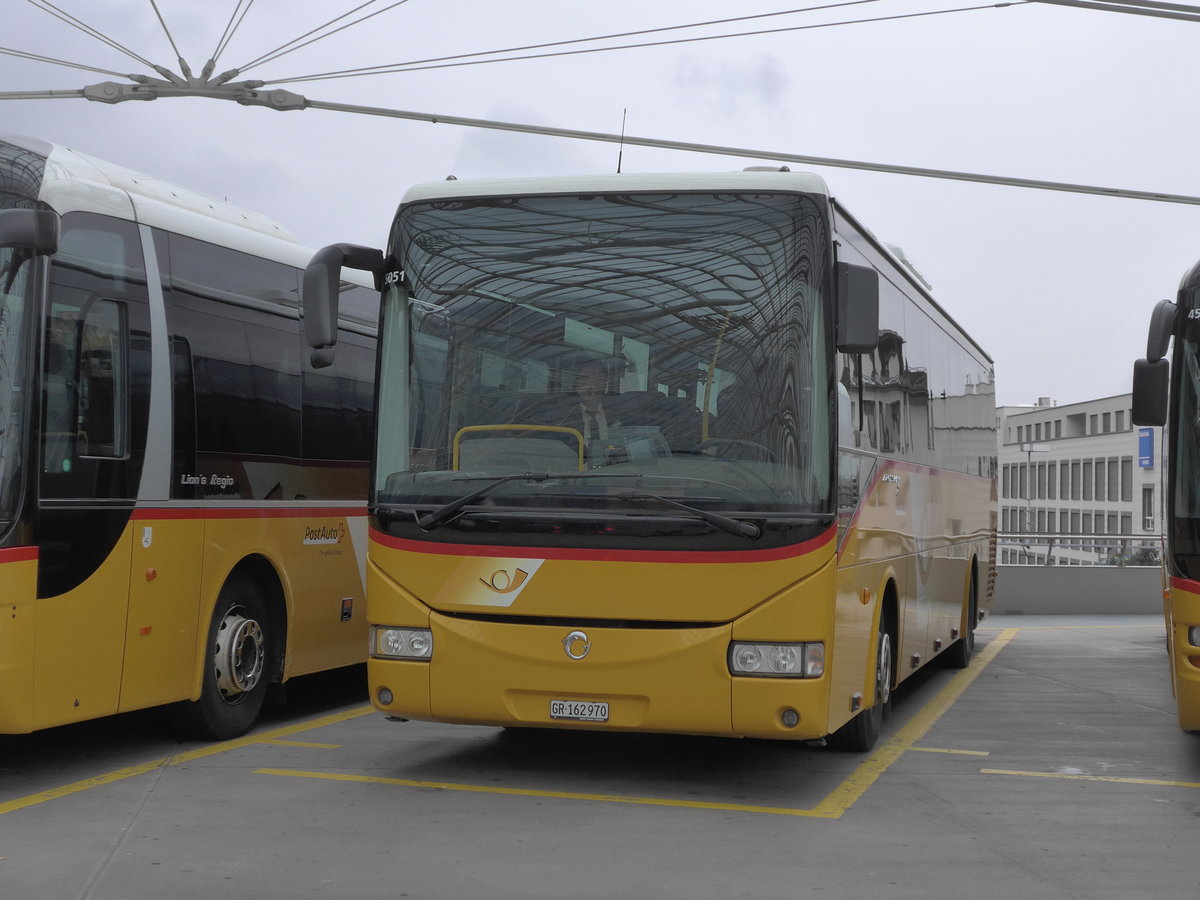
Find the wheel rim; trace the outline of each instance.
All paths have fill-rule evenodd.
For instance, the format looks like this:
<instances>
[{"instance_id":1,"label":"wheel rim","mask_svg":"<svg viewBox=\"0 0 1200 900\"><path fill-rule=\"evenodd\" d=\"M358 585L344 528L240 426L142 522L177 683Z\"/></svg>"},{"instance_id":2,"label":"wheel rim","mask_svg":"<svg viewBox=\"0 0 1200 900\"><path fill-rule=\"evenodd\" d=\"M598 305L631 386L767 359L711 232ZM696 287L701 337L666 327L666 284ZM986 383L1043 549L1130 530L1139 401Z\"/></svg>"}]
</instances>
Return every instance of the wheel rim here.
<instances>
[{"instance_id":1,"label":"wheel rim","mask_svg":"<svg viewBox=\"0 0 1200 900\"><path fill-rule=\"evenodd\" d=\"M214 658L214 671L218 688L226 702L237 703L260 683L265 668L266 650L263 630L257 621L246 617L240 607L230 610L223 619L218 630Z\"/></svg>"},{"instance_id":2,"label":"wheel rim","mask_svg":"<svg viewBox=\"0 0 1200 900\"><path fill-rule=\"evenodd\" d=\"M880 635L876 679L876 688L877 704L881 706L887 703L890 699L890 679L892 652L890 633L883 631Z\"/></svg>"}]
</instances>

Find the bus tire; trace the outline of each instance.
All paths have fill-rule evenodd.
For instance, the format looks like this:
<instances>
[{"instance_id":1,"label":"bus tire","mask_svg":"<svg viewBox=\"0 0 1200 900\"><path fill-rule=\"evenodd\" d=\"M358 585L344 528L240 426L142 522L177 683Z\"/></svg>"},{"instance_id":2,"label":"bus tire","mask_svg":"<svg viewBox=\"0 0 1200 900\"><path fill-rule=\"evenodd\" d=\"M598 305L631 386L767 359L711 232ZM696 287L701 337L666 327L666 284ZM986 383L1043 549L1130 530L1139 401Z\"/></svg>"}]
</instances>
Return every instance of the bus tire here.
<instances>
[{"instance_id":1,"label":"bus tire","mask_svg":"<svg viewBox=\"0 0 1200 900\"><path fill-rule=\"evenodd\" d=\"M264 703L269 683L269 662L272 658L272 638L266 606L254 580L244 575L234 575L223 586L215 606L206 644L202 689L198 700L177 705L173 718L180 730L189 736L206 740L227 740L244 734L256 721Z\"/></svg>"},{"instance_id":2,"label":"bus tire","mask_svg":"<svg viewBox=\"0 0 1200 900\"><path fill-rule=\"evenodd\" d=\"M975 635L975 626L978 609L977 584L976 572L973 568L971 575L968 590L967 606L966 629L962 636L949 647L942 656L946 667L956 669L963 669L968 667L974 651Z\"/></svg>"},{"instance_id":3,"label":"bus tire","mask_svg":"<svg viewBox=\"0 0 1200 900\"><path fill-rule=\"evenodd\" d=\"M868 752L874 747L881 733L883 721L890 711L892 685L894 666L894 654L892 634L881 616L877 635L875 679L875 701L872 707L860 713L827 738L827 746L835 750L849 752Z\"/></svg>"}]
</instances>

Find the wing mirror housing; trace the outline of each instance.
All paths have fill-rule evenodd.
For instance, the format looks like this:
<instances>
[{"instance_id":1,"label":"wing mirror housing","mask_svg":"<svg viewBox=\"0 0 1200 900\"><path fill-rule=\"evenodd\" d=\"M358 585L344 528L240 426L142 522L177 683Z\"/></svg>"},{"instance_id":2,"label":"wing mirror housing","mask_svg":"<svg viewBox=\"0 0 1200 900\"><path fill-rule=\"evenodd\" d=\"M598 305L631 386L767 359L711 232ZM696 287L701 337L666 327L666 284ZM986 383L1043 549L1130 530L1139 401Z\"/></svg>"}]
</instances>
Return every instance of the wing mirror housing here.
<instances>
[{"instance_id":1,"label":"wing mirror housing","mask_svg":"<svg viewBox=\"0 0 1200 900\"><path fill-rule=\"evenodd\" d=\"M0 211L0 247L26 250L41 255L54 254L58 250L61 227L59 215L50 209L9 209Z\"/></svg>"},{"instance_id":2,"label":"wing mirror housing","mask_svg":"<svg viewBox=\"0 0 1200 900\"><path fill-rule=\"evenodd\" d=\"M846 353L868 353L876 348L878 341L879 319L879 277L877 272L871 268L839 262L836 267L836 350Z\"/></svg>"},{"instance_id":3,"label":"wing mirror housing","mask_svg":"<svg viewBox=\"0 0 1200 900\"><path fill-rule=\"evenodd\" d=\"M384 268L383 254L381 250L350 244L335 244L323 248L315 253L303 274L301 297L305 338L312 351L311 362L313 368L324 368L333 364L337 339L341 274L343 266L370 272L374 275L377 288Z\"/></svg>"}]
</instances>

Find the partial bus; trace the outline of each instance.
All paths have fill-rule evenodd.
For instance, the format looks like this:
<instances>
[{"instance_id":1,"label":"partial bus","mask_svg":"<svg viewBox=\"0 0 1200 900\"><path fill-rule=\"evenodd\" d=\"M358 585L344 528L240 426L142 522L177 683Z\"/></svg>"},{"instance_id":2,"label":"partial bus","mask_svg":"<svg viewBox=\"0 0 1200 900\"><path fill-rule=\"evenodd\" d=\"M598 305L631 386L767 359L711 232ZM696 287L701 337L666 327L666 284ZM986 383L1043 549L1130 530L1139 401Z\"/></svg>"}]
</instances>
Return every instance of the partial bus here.
<instances>
[{"instance_id":1,"label":"partial bus","mask_svg":"<svg viewBox=\"0 0 1200 900\"><path fill-rule=\"evenodd\" d=\"M0 733L19 733L160 705L191 735L218 740L242 733L255 722L268 688L295 676L360 663L366 658L365 576L366 510L379 294L361 273L334 288L340 297L338 365L314 371L302 333L299 302L300 275L310 255L284 228L259 215L42 140L0 134Z\"/></svg>"},{"instance_id":2,"label":"partial bus","mask_svg":"<svg viewBox=\"0 0 1200 900\"><path fill-rule=\"evenodd\" d=\"M1152 312L1146 358L1134 363L1132 420L1138 426L1164 426L1165 482L1161 496L1166 498L1164 514L1164 612L1172 688L1176 701L1179 726L1185 731L1200 732L1200 262L1182 278L1175 302L1162 300Z\"/></svg>"},{"instance_id":3,"label":"partial bus","mask_svg":"<svg viewBox=\"0 0 1200 900\"><path fill-rule=\"evenodd\" d=\"M343 265L376 271L384 285L368 554L369 688L374 706L392 718L517 727L667 732L831 742L858 751L873 746L895 686L938 657L967 666L977 623L990 609L994 566L996 451L992 360L933 300L917 271L857 223L815 175L782 171L442 182L413 187L399 205L386 252L344 245L322 250L305 273L306 316L329 322ZM327 329L308 334L317 354L341 353Z\"/></svg>"}]
</instances>

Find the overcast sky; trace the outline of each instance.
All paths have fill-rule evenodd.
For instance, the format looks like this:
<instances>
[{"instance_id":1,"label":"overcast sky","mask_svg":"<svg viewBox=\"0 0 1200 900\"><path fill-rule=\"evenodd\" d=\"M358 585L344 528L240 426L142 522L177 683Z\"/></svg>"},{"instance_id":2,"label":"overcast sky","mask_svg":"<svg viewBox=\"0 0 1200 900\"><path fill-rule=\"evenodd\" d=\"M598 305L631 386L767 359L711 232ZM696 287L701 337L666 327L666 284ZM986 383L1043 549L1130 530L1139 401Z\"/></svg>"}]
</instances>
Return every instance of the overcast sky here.
<instances>
[{"instance_id":1,"label":"overcast sky","mask_svg":"<svg viewBox=\"0 0 1200 900\"><path fill-rule=\"evenodd\" d=\"M244 73L317 100L607 132L620 132L624 109L628 134L762 150L761 158L742 159L625 147L624 172L729 170L772 161L771 151L1199 196L1196 46L1200 23L1029 3L950 14L628 50L278 85L277 79L800 8L798 0L504 0L408 0L368 21ZM1143 355L1150 310L1157 300L1173 296L1183 273L1200 257L1200 207L935 180L832 168L815 168L846 207L882 239L903 247L939 300L995 359L998 403L1027 404L1046 396L1061 404L1126 393L1134 358ZM0 131L38 136L228 200L274 217L313 247L342 240L382 247L397 201L408 185L426 180L616 171L618 149L610 145L313 110L280 112L215 100L176 98L108 105L78 99L0 100ZM122 73L148 73L142 64L42 11L31 0L6 0L0 46ZM361 4L364 0L251 0L248 14L218 60L217 72L244 65ZM178 70L178 61L149 0L52 0L53 4L154 63ZM158 0L157 5L184 59L198 73L218 45L237 0ZM942 0L876 0L855 5L625 40L621 43L787 27L971 6ZM76 89L113 76L0 55L0 91ZM357 15L393 4L380 0Z\"/></svg>"}]
</instances>

